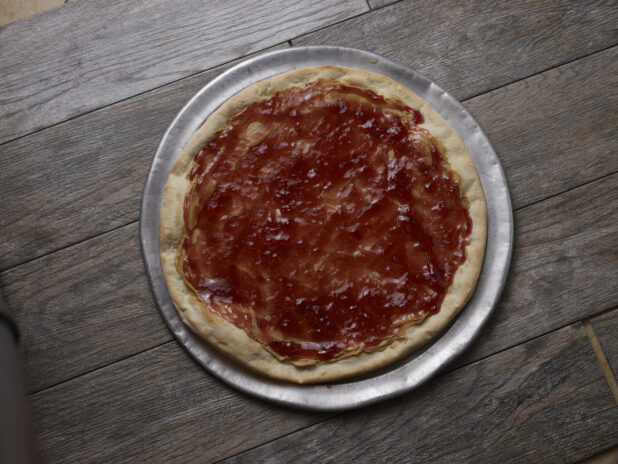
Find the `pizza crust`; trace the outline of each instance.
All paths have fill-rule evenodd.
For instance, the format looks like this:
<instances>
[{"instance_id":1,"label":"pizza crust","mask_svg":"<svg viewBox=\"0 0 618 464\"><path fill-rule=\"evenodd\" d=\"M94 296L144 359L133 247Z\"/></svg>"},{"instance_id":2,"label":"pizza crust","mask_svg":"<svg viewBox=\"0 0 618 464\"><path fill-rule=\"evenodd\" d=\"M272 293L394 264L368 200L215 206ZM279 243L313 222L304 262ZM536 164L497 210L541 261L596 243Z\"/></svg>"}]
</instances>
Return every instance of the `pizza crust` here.
<instances>
[{"instance_id":1,"label":"pizza crust","mask_svg":"<svg viewBox=\"0 0 618 464\"><path fill-rule=\"evenodd\" d=\"M429 104L410 90L387 77L363 70L333 66L319 66L290 71L254 84L235 95L218 108L192 136L170 172L161 208L160 233L160 250L164 275L172 301L184 323L208 342L246 367L268 376L297 383L312 383L333 381L367 372L389 364L425 344L445 328L467 301L473 292L482 267L485 249L487 224L485 200L481 184L472 159L459 135ZM395 103L402 103L421 112L425 122L418 126L427 129L440 144L442 153L460 180L460 187L469 205L468 209L473 225L469 243L465 249L466 259L456 272L438 313L430 316L419 324L410 326L402 336L376 351L368 351L306 367L299 367L289 362L279 360L261 344L231 323L209 310L207 306L185 282L176 265L184 232L183 209L185 195L191 184L188 178L196 153L227 123L230 118L251 102L268 97L277 90L304 85L318 79L332 81L359 88L367 88Z\"/></svg>"}]
</instances>

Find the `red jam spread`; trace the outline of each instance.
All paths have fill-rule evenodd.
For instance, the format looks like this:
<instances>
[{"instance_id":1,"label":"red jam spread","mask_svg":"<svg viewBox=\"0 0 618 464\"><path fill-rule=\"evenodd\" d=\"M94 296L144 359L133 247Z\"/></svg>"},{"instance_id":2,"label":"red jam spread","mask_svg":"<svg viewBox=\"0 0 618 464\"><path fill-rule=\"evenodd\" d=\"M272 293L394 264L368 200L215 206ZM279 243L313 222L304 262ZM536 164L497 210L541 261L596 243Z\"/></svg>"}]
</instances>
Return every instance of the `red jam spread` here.
<instances>
[{"instance_id":1,"label":"red jam spread","mask_svg":"<svg viewBox=\"0 0 618 464\"><path fill-rule=\"evenodd\" d=\"M196 156L190 177L194 185L185 200L185 228L183 272L186 280L213 310L280 355L291 360L328 360L345 351L369 349L398 334L400 329L437 312L458 267L464 260L472 225L457 182L431 136L419 126L424 117L413 109L391 102L368 90L316 81L303 87L284 90L242 109Z\"/></svg>"}]
</instances>

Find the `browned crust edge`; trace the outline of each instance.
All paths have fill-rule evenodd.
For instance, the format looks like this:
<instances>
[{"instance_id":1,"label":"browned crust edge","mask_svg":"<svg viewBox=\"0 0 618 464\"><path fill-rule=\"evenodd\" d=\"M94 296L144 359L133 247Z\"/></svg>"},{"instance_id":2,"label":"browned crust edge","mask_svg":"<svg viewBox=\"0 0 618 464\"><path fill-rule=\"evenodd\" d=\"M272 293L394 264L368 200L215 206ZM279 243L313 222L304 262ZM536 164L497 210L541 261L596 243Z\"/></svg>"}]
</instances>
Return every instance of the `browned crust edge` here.
<instances>
[{"instance_id":1,"label":"browned crust edge","mask_svg":"<svg viewBox=\"0 0 618 464\"><path fill-rule=\"evenodd\" d=\"M170 171L161 208L160 231L160 250L164 275L172 301L184 323L203 338L241 364L267 376L298 383L327 382L365 373L389 364L425 344L445 328L472 295L483 264L487 229L486 205L481 184L472 159L459 135L429 104L410 90L391 79L379 74L357 69L334 66L319 66L290 71L253 84L231 98L215 111L193 135ZM460 178L460 187L469 204L469 212L473 225L470 241L466 248L466 259L457 271L444 299L439 313L425 319L422 323L409 327L402 338L396 339L381 350L362 353L331 362L320 363L309 367L298 367L289 362L279 360L246 333L210 310L188 287L176 267L179 246L184 235L183 209L184 197L190 186L188 176L195 154L227 123L230 118L248 104L268 96L278 90L303 85L317 79L336 81L346 85L370 89L391 101L403 103L422 112L425 122L419 126L425 128L443 145L445 158Z\"/></svg>"}]
</instances>

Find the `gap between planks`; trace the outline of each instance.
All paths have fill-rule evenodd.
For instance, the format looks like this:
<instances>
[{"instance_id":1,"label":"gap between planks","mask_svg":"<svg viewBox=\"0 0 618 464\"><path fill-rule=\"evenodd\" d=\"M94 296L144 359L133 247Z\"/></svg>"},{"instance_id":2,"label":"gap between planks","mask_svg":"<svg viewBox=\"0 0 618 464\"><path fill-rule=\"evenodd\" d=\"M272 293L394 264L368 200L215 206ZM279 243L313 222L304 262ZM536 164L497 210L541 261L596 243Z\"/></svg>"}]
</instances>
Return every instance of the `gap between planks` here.
<instances>
[{"instance_id":1,"label":"gap between planks","mask_svg":"<svg viewBox=\"0 0 618 464\"><path fill-rule=\"evenodd\" d=\"M603 48L590 53L584 56L574 58L546 68L542 70L524 77L508 82L498 86L479 93L478 94L474 94L461 101L463 103L468 101L472 99L517 83L546 72L559 68L589 57L594 56L598 54L612 49L618 46L618 43Z\"/></svg>"},{"instance_id":2,"label":"gap between planks","mask_svg":"<svg viewBox=\"0 0 618 464\"><path fill-rule=\"evenodd\" d=\"M35 395L84 375L110 366L141 353L156 349L173 341L172 336L168 340L135 353L126 356L82 373L45 387L31 392L30 395ZM510 346L490 354L488 354L469 363L457 364L455 363L440 373L449 372L474 363L495 355L503 351L509 350L519 345ZM559 194L553 195L541 201L549 200L554 197L585 186L590 183L596 182L617 173L613 173L566 190ZM129 223L81 241L77 243L82 243L89 240L109 234L116 230L135 225L139 221L133 221ZM581 321L581 319L566 321L565 324L531 338L526 341L533 340L552 332L563 328L568 325ZM611 306L603 309L588 318L590 319L599 316L617 307ZM533 202L532 204L523 206L514 211L520 211L540 202ZM53 251L44 256L50 255L77 244L76 243L58 250ZM612 391L618 403L617 391L612 390ZM606 364L608 362L603 355Z\"/></svg>"},{"instance_id":3,"label":"gap between planks","mask_svg":"<svg viewBox=\"0 0 618 464\"><path fill-rule=\"evenodd\" d=\"M598 362L608 383L610 389L614 397L616 403L618 406L618 385L614 376L611 368L598 339L590 322L591 316L582 320L582 324L589 339Z\"/></svg>"},{"instance_id":4,"label":"gap between planks","mask_svg":"<svg viewBox=\"0 0 618 464\"><path fill-rule=\"evenodd\" d=\"M152 350L161 348L174 342L174 337L168 340L151 347L146 348L126 356L124 356L109 363L89 370L60 381L45 387L39 390L34 391L27 394L28 397L32 397L41 394L45 394L47 391L84 376L109 367L138 355L146 353Z\"/></svg>"},{"instance_id":5,"label":"gap between planks","mask_svg":"<svg viewBox=\"0 0 618 464\"><path fill-rule=\"evenodd\" d=\"M112 232L132 225L139 222L139 218L137 219L120 225L104 232L90 236L75 242L40 255L3 269L0 268L0 275L19 267L64 250L85 242L105 235ZM548 196L542 199L534 201L513 209L513 213L520 211L553 198L567 193L571 191L612 176L618 173L618 171L614 171L578 185Z\"/></svg>"},{"instance_id":6,"label":"gap between planks","mask_svg":"<svg viewBox=\"0 0 618 464\"><path fill-rule=\"evenodd\" d=\"M513 213L526 209L535 205L559 196L567 193L571 191L579 188L615 175L618 173L618 171L614 171L603 175L567 189L554 194L551 194L541 199L533 201L517 208L513 208Z\"/></svg>"},{"instance_id":7,"label":"gap between planks","mask_svg":"<svg viewBox=\"0 0 618 464\"><path fill-rule=\"evenodd\" d=\"M29 397L43 394L52 389L81 377L109 367L138 355L166 346L176 341L175 337L170 337L170 339L150 347L141 350L90 370L86 371L27 394ZM544 332L525 340L518 344L501 349L468 362L459 364L455 361L442 370L436 373L434 378L465 367L470 366L521 345L545 336L551 333L565 328L578 322L584 322L584 320L576 319L567 322L548 331ZM601 316L618 308L616 305L603 309L585 319L587 321ZM613 378L609 364L606 365L610 373L610 377ZM343 411L328 417L333 417L341 414L346 411ZM121 227L125 227L134 224L133 222ZM612 389L617 402L618 404L618 398ZM607 361L603 353L603 358L607 364ZM596 349L593 344L593 348L596 354ZM602 352L599 344L599 350Z\"/></svg>"},{"instance_id":8,"label":"gap between planks","mask_svg":"<svg viewBox=\"0 0 618 464\"><path fill-rule=\"evenodd\" d=\"M244 56L213 67L156 87L146 91L138 93L133 96L105 106L86 112L74 117L26 135L20 136L13 140L0 143L0 147L15 140L27 137L36 133L78 118L113 106L117 103L121 103L156 90L194 77L200 74L209 72L215 69L229 64L235 62L240 62L245 59L252 56L257 56L271 49L278 47L286 47L293 46L292 40L297 39L291 39L260 51L253 53ZM572 63L582 60L614 48L618 45L614 45L589 54L546 69L530 75L524 78L516 80L462 100L462 103L466 103L476 98L533 77L563 66L567 66ZM135 220L116 227L107 231L87 237L77 241L49 251L45 253L17 263L4 268L0 265L0 274L8 271L70 247L129 225L135 222ZM565 193L574 189L602 179L609 176L614 175L618 170L590 180L581 184L559 192L541 199L523 205L518 208L513 210L514 212L535 204Z\"/></svg>"},{"instance_id":9,"label":"gap between planks","mask_svg":"<svg viewBox=\"0 0 618 464\"><path fill-rule=\"evenodd\" d=\"M170 81L108 104L84 112L80 114L41 128L20 136L0 142L0 147L4 145L73 120L85 115L104 109L166 86L173 84L225 65L238 61L244 60L248 57L261 54L274 47L286 45L290 47L296 47L294 41L307 35L315 33L328 28L390 6L403 1L399 0L393 3L371 9L368 0L366 0L369 10L359 14L322 27L310 32L298 36L259 51L223 62L214 66L183 77L179 79ZM524 77L507 82L494 88L490 88L480 93L471 95L460 102L463 103L475 98L527 79L532 77L595 55L606 51L618 46L618 43L610 46L597 50L586 55L577 57L540 70Z\"/></svg>"},{"instance_id":10,"label":"gap between planks","mask_svg":"<svg viewBox=\"0 0 618 464\"><path fill-rule=\"evenodd\" d=\"M352 20L372 12L372 10L367 0L365 0L367 10L350 16L306 32L283 42L271 45L263 49L219 63L216 65L182 77L180 79L172 80L145 90L136 93L130 96L92 109L49 125L5 141L0 142L0 147L5 144L28 136L77 118L82 116L114 105L140 95L183 80L194 76L231 63L237 61L243 60L251 56L258 55L278 46L286 45L293 47L292 41L305 35L319 32L329 27L336 26L350 20ZM67 3L72 0L64 0Z\"/></svg>"},{"instance_id":11,"label":"gap between planks","mask_svg":"<svg viewBox=\"0 0 618 464\"><path fill-rule=\"evenodd\" d=\"M471 362L460 364L455 364L446 369L447 372L481 360L494 355L500 352L508 350L520 344L515 345L506 347L501 350L493 352ZM575 318L564 322L559 327L555 327L548 331L531 338L530 340L562 328L567 325L581 321L583 318ZM54 384L31 392L32 395L42 392L85 374L83 373ZM129 358L135 355L137 353L133 353L122 358L108 363L88 371L88 373L107 367L125 359ZM615 302L610 302L612 306L603 308L599 308L598 312L590 316L590 318L596 317L616 308ZM168 334L169 338L162 342L141 351L142 352L157 348L164 344L169 343L173 340L172 334ZM579 186L566 190L568 191L583 187L589 183L596 182L599 181L591 181ZM136 224L137 220L132 222L122 227L128 227ZM520 210L527 208L529 206L523 206L517 209ZM99 234L101 236L111 232L107 232L104 234Z\"/></svg>"},{"instance_id":12,"label":"gap between planks","mask_svg":"<svg viewBox=\"0 0 618 464\"><path fill-rule=\"evenodd\" d=\"M15 265L10 267L2 271L6 271L12 269L13 269L27 263L35 260L52 254L56 252L56 251L60 251L70 247L86 241L106 234L114 231L131 225L136 223L138 221L131 221L131 222L121 225L102 233L94 235L90 237L85 238L76 242L49 252L45 254L31 259ZM556 196L561 195L575 189L586 185L590 183L595 182L610 176L614 175L617 171L599 177L570 188L558 193L551 195L540 200L539 200L523 205L513 211L519 211L540 202L547 200ZM524 80L537 74L541 74L548 70L563 66L566 64L574 62L596 54L612 48L616 46L612 46L589 54L584 57L577 58L566 63L561 64L547 69L518 80L509 83L502 86L496 87L496 89L491 89L478 95L462 100L465 102L480 95L491 92L497 89L510 85L519 81ZM131 355L121 359L117 360L107 365L110 365L137 354L135 353ZM170 342L165 342L161 344L143 351L147 351L150 349L156 348ZM177 82L191 77L195 75L194 75L181 78L173 82ZM137 96L150 91L145 91L135 95ZM206 71L201 71L195 74L199 74ZM65 381L54 384L56 385L63 383ZM283 43L279 45L285 45L285 42L281 42ZM130 97L124 100L127 100L134 97ZM116 103L114 103L106 106L111 106ZM288 45L292 41L287 41ZM158 87L163 87L168 84L163 85ZM98 111L96 109L90 112ZM107 366L101 366L99 369ZM617 394L613 391L614 395ZM27 138L27 135L23 136ZM46 387L46 389L52 387ZM98 369L93 369L93 371L96 370ZM32 394L37 393L36 391ZM235 59L231 61L236 61ZM513 348L510 347L506 349ZM247 56L254 55L252 54ZM39 391L46 390L44 389ZM71 379L67 379L66 381ZM262 52L257 52L260 53ZM244 58L239 58L242 59ZM211 69L213 68L208 68ZM83 113L86 114L88 113ZM76 118L71 118L74 119ZM480 358L483 359L485 358ZM83 375L85 374L80 374ZM78 377L80 376L75 376ZM614 383L615 385L615 380Z\"/></svg>"},{"instance_id":13,"label":"gap between planks","mask_svg":"<svg viewBox=\"0 0 618 464\"><path fill-rule=\"evenodd\" d=\"M295 434L304 430L309 429L323 423L343 415L351 410L344 410L337 413L333 413L324 418L300 428L291 431L282 435L282 436L268 440L263 443L251 447L245 450L224 457L213 462L212 464L219 464L223 462L236 456L240 455L281 439Z\"/></svg>"},{"instance_id":14,"label":"gap between planks","mask_svg":"<svg viewBox=\"0 0 618 464\"><path fill-rule=\"evenodd\" d=\"M194 73L169 82L164 83L143 91L138 92L133 95L93 109L84 112L55 123L45 127L40 128L32 132L18 136L12 139L0 142L0 147L7 144L27 137L74 120L86 115L100 111L148 93L152 92L170 85L175 84L213 70L217 68L224 67L233 63L244 61L250 57L257 56L279 47L293 47L291 39L286 41L270 46L259 51L250 53L221 63L209 68L198 71Z\"/></svg>"},{"instance_id":15,"label":"gap between planks","mask_svg":"<svg viewBox=\"0 0 618 464\"><path fill-rule=\"evenodd\" d=\"M615 45L589 54L583 57L580 57L559 65L554 66L521 79L515 80L511 82L483 92L461 101L468 102L477 97L490 93L494 91L521 81L560 67L565 66L583 59L585 59L616 47ZM73 245L81 243L91 238L94 238L103 234L104 232L85 237L75 242L50 250L45 253L8 266L9 267L4 268L0 265L0 273L10 270L35 260L49 255L55 252L68 248ZM184 77L172 82L171 84L177 83L200 74L210 71L218 67L212 68ZM75 117L54 125L59 125L63 123L87 114L113 106L115 103L87 112ZM258 55L273 47L269 47L269 48L253 54L246 55L238 59L238 61L245 59L249 56ZM287 42L283 42L274 46L275 47L281 46L286 47L293 43L289 39ZM531 205L549 198L552 196L541 199L535 201L537 202L524 204L521 208ZM124 227L132 222L122 224L109 231ZM150 92L150 90L133 95L136 97ZM154 91L169 84L165 84L151 89ZM134 98L129 96L129 98L122 100L116 103L121 103ZM553 194L553 196L559 195L568 191L567 190ZM601 177L590 180L590 182L603 178ZM29 134L18 138L23 138L33 134ZM220 66L223 66L232 62L227 62ZM607 175L615 174L613 172ZM0 143L1 147L4 143ZM577 186L571 187L576 188Z\"/></svg>"},{"instance_id":16,"label":"gap between planks","mask_svg":"<svg viewBox=\"0 0 618 464\"><path fill-rule=\"evenodd\" d=\"M400 3L401 3L405 0L397 0L390 2L392 3L387 3L380 5L374 6L376 7L371 7L371 0L367 0L367 2L371 9L371 11L375 11Z\"/></svg>"},{"instance_id":17,"label":"gap between planks","mask_svg":"<svg viewBox=\"0 0 618 464\"><path fill-rule=\"evenodd\" d=\"M250 452L255 449L260 448L270 443L275 442L290 435L294 435L303 430L317 427L321 424L328 422L338 417L354 411L354 409L350 409L335 413L306 426L285 434L280 437L269 440L263 443L225 457L213 462L213 464L219 464L233 458ZM531 338L519 344L496 352L478 359L466 364L453 367L440 371L428 381L432 381L444 375L458 370L487 360L504 352L517 347L523 344L532 342L532 341L549 335L550 333L565 329L567 327L576 325L578 321L576 320L550 331ZM579 464L605 464L605 462L588 461L589 458ZM590 319L602 314L609 312L613 308L608 308L590 317ZM359 408L362 409L372 407L370 405Z\"/></svg>"}]
</instances>

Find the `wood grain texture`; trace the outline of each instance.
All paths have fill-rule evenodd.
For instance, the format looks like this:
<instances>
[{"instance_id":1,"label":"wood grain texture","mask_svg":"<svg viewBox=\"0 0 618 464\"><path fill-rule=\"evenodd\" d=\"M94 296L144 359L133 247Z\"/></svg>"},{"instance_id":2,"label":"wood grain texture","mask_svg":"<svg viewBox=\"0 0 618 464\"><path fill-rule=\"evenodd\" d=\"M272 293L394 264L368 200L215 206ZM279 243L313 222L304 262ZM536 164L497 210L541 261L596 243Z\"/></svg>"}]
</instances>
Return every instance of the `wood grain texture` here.
<instances>
[{"instance_id":1,"label":"wood grain texture","mask_svg":"<svg viewBox=\"0 0 618 464\"><path fill-rule=\"evenodd\" d=\"M455 462L573 462L599 452L616 443L615 431L618 427L618 410L581 325L576 324L453 372L440 376L425 386L396 399L336 417L223 461L227 463L327 462L331 463L412 462L450 463Z\"/></svg>"},{"instance_id":2,"label":"wood grain texture","mask_svg":"<svg viewBox=\"0 0 618 464\"><path fill-rule=\"evenodd\" d=\"M618 215L618 173L520 210L515 215L515 243L510 273L503 295L488 323L472 346L457 363L461 365L478 359L597 313L601 310L613 307L618 299L618 287L607 282L618 282L618 237L615 219Z\"/></svg>"},{"instance_id":3,"label":"wood grain texture","mask_svg":"<svg viewBox=\"0 0 618 464\"><path fill-rule=\"evenodd\" d=\"M158 313L153 301L140 254L137 223L130 225L26 264L10 271L0 274L0 286L7 303L13 311L21 333L20 349L24 367L25 384L28 391L32 392L84 373L170 340L171 335Z\"/></svg>"},{"instance_id":4,"label":"wood grain texture","mask_svg":"<svg viewBox=\"0 0 618 464\"><path fill-rule=\"evenodd\" d=\"M466 107L484 129L498 153L507 177L514 208L518 208L577 186L602 175L618 171L618 152L616 144L618 131L618 46L604 51L477 97L465 102Z\"/></svg>"},{"instance_id":5,"label":"wood grain texture","mask_svg":"<svg viewBox=\"0 0 618 464\"><path fill-rule=\"evenodd\" d=\"M294 44L340 44L376 51L420 71L462 99L497 89L464 102L490 136L506 170L516 209L516 243L509 280L502 299L487 326L465 355L424 387L390 401L337 416L309 413L271 405L237 393L202 370L172 339L152 301L139 252L136 221L143 182L157 143L176 112L197 90L225 68L199 71L367 11L366 1L232 2L190 0L171 7L167 1L84 1L0 29L0 142L31 134L0 146L0 269L0 291L17 314L28 385L43 451L47 462L213 462L228 457L233 462L572 462L617 446L618 409L579 320L616 306L618 273L618 158L616 154L617 52L616 1L457 2L367 0L377 10L299 38ZM590 321L616 374L616 309ZM502 86L543 70L543 74Z\"/></svg>"},{"instance_id":6,"label":"wood grain texture","mask_svg":"<svg viewBox=\"0 0 618 464\"><path fill-rule=\"evenodd\" d=\"M6 269L19 263L137 220L143 187L152 158L165 131L177 113L196 92L214 78L237 62L232 62L147 93L20 139L0 147L0 228L3 232L3 239L0 243L0 269ZM268 50L288 48L286 43Z\"/></svg>"},{"instance_id":7,"label":"wood grain texture","mask_svg":"<svg viewBox=\"0 0 618 464\"><path fill-rule=\"evenodd\" d=\"M161 136L175 114L195 92L225 68L220 67L111 106L1 146L0 193L0 228L5 233L0 244L0 269L14 266L24 261L128 223L137 219L141 192L150 161ZM607 61L615 58L616 50L611 49L546 72L532 78L469 100L465 104L482 123L506 169L515 206L519 207L615 171L618 167L618 157L615 152L616 127L612 122L615 118L615 65ZM578 103L578 117L573 120L568 101ZM547 132L544 138L534 131L539 124ZM557 170L551 159L560 158L561 168ZM577 91L592 84L596 90ZM45 198L45 202L31 202L32 198ZM526 105L534 105L534 112L528 111Z\"/></svg>"},{"instance_id":8,"label":"wood grain texture","mask_svg":"<svg viewBox=\"0 0 618 464\"><path fill-rule=\"evenodd\" d=\"M12 308L17 310L17 323L27 331L23 346L28 390L33 392L171 339L172 335L164 328L149 293L138 250L137 226L131 225L0 274L0 285ZM613 218L618 212L617 174L521 210L516 215L516 247L505 294L484 330L458 364L463 365L548 332L611 306L618 300L617 289L606 282L618 279L615 263L618 246ZM96 257L95 265L90 261L81 262L83 255ZM30 292L45 281L45 291ZM139 324L126 322L131 317L138 318ZM103 278L108 285L92 284ZM80 338L67 347L66 341ZM111 289L115 303L110 304ZM49 355L63 352L62 357ZM67 263L74 263L67 271ZM122 284L113 287L114 281Z\"/></svg>"},{"instance_id":9,"label":"wood grain texture","mask_svg":"<svg viewBox=\"0 0 618 464\"><path fill-rule=\"evenodd\" d=\"M300 0L292 2L248 1L189 0L172 4L165 0L118 0L101 3L95 0L81 0L4 27L0 29L0 55L2 59L2 87L0 91L0 142L7 141L190 75L288 40L299 35L367 11L368 7L364 0Z\"/></svg>"},{"instance_id":10,"label":"wood grain texture","mask_svg":"<svg viewBox=\"0 0 618 464\"><path fill-rule=\"evenodd\" d=\"M604 354L613 372L615 378L618 379L618 309L612 311L590 320L590 322L600 344Z\"/></svg>"},{"instance_id":11,"label":"wood grain texture","mask_svg":"<svg viewBox=\"0 0 618 464\"><path fill-rule=\"evenodd\" d=\"M410 0L400 2L293 40L293 45L313 45L324 44L348 46L372 51L410 67L436 82L459 99L465 99L560 64L616 44L618 13L615 2L606 0L585 2L556 0L549 2L545 1L515 2L508 0L459 1L451 0L439 2Z\"/></svg>"},{"instance_id":12,"label":"wood grain texture","mask_svg":"<svg viewBox=\"0 0 618 464\"><path fill-rule=\"evenodd\" d=\"M45 462L88 463L155 462L168 463L211 462L322 420L326 415L299 411L277 406L242 395L216 380L190 359L174 341L155 349L145 352L31 397L32 407Z\"/></svg>"}]
</instances>

